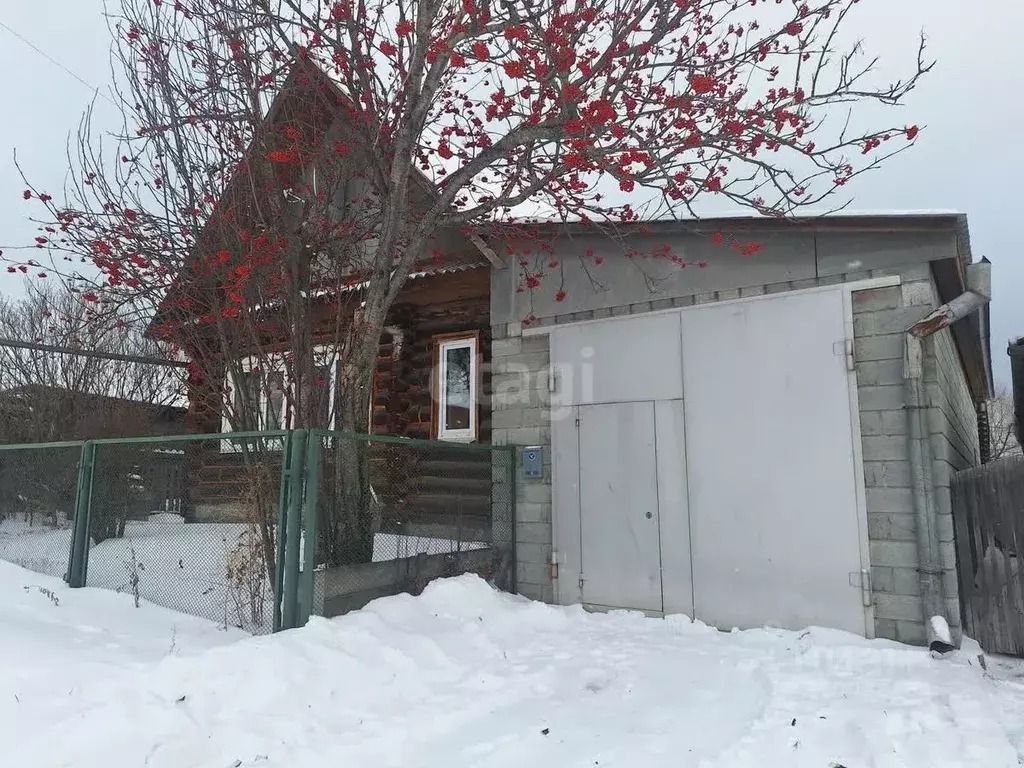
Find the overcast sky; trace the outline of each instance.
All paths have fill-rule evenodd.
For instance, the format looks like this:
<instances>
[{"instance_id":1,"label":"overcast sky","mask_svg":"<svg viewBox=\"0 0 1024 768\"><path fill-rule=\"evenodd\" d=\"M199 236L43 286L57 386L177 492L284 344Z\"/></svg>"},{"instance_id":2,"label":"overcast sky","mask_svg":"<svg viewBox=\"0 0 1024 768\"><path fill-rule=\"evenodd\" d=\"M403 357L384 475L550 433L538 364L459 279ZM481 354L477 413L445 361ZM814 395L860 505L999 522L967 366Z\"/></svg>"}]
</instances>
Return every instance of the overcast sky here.
<instances>
[{"instance_id":1,"label":"overcast sky","mask_svg":"<svg viewBox=\"0 0 1024 768\"><path fill-rule=\"evenodd\" d=\"M1024 115L1018 55L1020 29L1024 28L1024 4L1019 0L862 0L854 21L869 50L881 56L888 70L911 64L916 35L923 27L938 65L912 97L898 122L926 126L913 150L891 161L885 168L859 180L851 189L854 209L955 210L968 213L975 257L987 256L993 263L993 356L998 380L1009 382L1005 345L1010 336L1024 335L1024 262L1015 232L1022 219L1019 188L1024 177L1024 151L1019 144ZM3 0L0 4L0 204L0 244L29 243L37 232L24 216L32 207L20 198L24 187L10 157L16 147L22 167L40 188L59 189L64 178L66 138L93 97L90 86L105 91L110 80L107 31L102 15L103 0ZM19 280L0 272L0 292L21 292ZM98 118L112 124L113 110L99 99ZM17 32L63 66L57 66L2 26Z\"/></svg>"}]
</instances>

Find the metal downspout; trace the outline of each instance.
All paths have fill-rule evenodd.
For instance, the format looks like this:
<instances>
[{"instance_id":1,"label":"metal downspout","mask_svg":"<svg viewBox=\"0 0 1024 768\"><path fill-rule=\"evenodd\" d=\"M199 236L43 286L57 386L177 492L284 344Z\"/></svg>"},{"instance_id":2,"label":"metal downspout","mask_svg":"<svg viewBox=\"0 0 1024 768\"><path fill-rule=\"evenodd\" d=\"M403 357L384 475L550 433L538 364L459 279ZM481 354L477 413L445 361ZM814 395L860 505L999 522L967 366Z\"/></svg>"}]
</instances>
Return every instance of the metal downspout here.
<instances>
[{"instance_id":1,"label":"metal downspout","mask_svg":"<svg viewBox=\"0 0 1024 768\"><path fill-rule=\"evenodd\" d=\"M1008 344L1008 354L1010 358L1015 434L1019 445L1024 446L1024 336Z\"/></svg>"},{"instance_id":2,"label":"metal downspout","mask_svg":"<svg viewBox=\"0 0 1024 768\"><path fill-rule=\"evenodd\" d=\"M923 340L987 304L991 298L990 262L984 260L967 268L968 290L933 312L910 328L905 335L904 353L904 385L908 418L908 453L915 516L919 563L918 567L928 643L931 650L945 652L954 649L949 635L942 576L941 549L938 528L932 465L931 430L928 422L930 407L925 396L923 380Z\"/></svg>"}]
</instances>

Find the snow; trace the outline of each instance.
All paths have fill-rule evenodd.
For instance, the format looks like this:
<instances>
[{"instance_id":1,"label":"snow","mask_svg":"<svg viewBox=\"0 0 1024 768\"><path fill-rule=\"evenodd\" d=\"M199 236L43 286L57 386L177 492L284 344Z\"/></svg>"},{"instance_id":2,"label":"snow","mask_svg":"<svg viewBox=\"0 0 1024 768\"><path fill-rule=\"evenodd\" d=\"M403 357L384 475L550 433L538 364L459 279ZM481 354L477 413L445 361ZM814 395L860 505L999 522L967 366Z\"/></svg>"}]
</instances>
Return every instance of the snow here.
<instances>
[{"instance_id":1,"label":"snow","mask_svg":"<svg viewBox=\"0 0 1024 768\"><path fill-rule=\"evenodd\" d=\"M363 610L334 620L314 619L303 629L255 639L149 605L134 608L130 597L107 591L66 589L58 582L0 563L0 735L6 765L81 768L321 767L326 765L515 768L537 766L654 768L659 766L908 768L1017 766L1024 753L1024 681L1009 662L986 674L972 644L938 661L922 649L815 628L800 633L769 629L722 633L680 616L654 620L634 613L587 614L581 609L552 607L496 592L475 576L436 581L419 598L402 595L376 601ZM58 606L37 588L53 589Z\"/></svg>"},{"instance_id":2,"label":"snow","mask_svg":"<svg viewBox=\"0 0 1024 768\"><path fill-rule=\"evenodd\" d=\"M926 209L870 209L809 207L796 209L786 218L798 221L805 221L823 218L833 219L942 217L965 216L963 210L938 208ZM661 206L659 201L651 201L657 205L653 213L633 202L640 215L639 223L666 222L676 221L681 224L694 224L704 221L728 220L775 221L774 217L762 215L751 209L719 209L708 207L700 213L700 217L693 217L686 209L668 210ZM584 220L576 213L567 215L557 211L542 201L529 201L513 209L510 221L526 221L546 223L580 223Z\"/></svg>"},{"instance_id":3,"label":"snow","mask_svg":"<svg viewBox=\"0 0 1024 768\"><path fill-rule=\"evenodd\" d=\"M45 719L55 722L78 712L86 694L97 691L99 685L117 685L120 680L133 680L169 655L181 658L248 636L239 630L219 628L216 624L142 602L137 610L129 596L106 590L68 588L61 580L31 572L0 561L0 738L7 747L31 741ZM29 756L23 762L24 767L46 765L46 759Z\"/></svg>"},{"instance_id":4,"label":"snow","mask_svg":"<svg viewBox=\"0 0 1024 768\"><path fill-rule=\"evenodd\" d=\"M933 639L933 643L938 642L944 646L953 647L953 642L951 632L948 623L944 617L936 615L929 618L930 634Z\"/></svg>"},{"instance_id":5,"label":"snow","mask_svg":"<svg viewBox=\"0 0 1024 768\"><path fill-rule=\"evenodd\" d=\"M55 577L61 577L66 573L69 559L71 539L71 522L62 519L48 524L33 519L27 520L21 515L0 518L0 561L10 562L36 572Z\"/></svg>"},{"instance_id":6,"label":"snow","mask_svg":"<svg viewBox=\"0 0 1024 768\"><path fill-rule=\"evenodd\" d=\"M128 521L123 538L106 540L90 547L87 585L133 594L135 577L140 597L162 606L252 632L265 633L272 629L272 602L269 582L263 578L228 578L229 564L237 575L239 565L253 564L248 573L263 573L258 546L249 550L249 527L243 523L185 523L181 515L156 512L143 521ZM0 558L48 576L62 576L67 570L71 534L68 522L57 526L28 522L18 515L0 521ZM437 554L483 548L487 544L378 532L374 542L374 562L414 556L420 553Z\"/></svg>"}]
</instances>

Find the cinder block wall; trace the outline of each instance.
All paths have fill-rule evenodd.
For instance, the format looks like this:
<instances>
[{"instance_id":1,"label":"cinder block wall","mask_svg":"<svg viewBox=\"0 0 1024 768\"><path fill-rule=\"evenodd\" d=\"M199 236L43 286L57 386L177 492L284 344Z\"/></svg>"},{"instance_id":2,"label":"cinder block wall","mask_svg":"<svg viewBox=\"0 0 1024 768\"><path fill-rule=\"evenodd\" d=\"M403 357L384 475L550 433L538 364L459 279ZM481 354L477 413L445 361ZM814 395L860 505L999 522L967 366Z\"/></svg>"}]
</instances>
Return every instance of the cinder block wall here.
<instances>
[{"instance_id":1,"label":"cinder block wall","mask_svg":"<svg viewBox=\"0 0 1024 768\"><path fill-rule=\"evenodd\" d=\"M901 286L854 292L854 329L876 635L911 643L924 641L924 619L917 568L918 561L907 443L908 432L903 385L903 333L939 303L928 264L895 270L879 270L730 290L545 318L543 325L631 314L854 281L899 273ZM545 463L543 480L525 481L517 474L517 573L520 593L546 602L555 599L549 570L552 547L551 454L548 383L549 347L547 334L523 337L520 323L493 325L493 440L499 444L542 445ZM926 345L926 387L931 407L932 438L946 588L951 624L959 626L959 614L948 490L950 472L977 461L977 433L971 397L948 330Z\"/></svg>"},{"instance_id":2,"label":"cinder block wall","mask_svg":"<svg viewBox=\"0 0 1024 768\"><path fill-rule=\"evenodd\" d=\"M492 442L497 445L543 446L543 477L539 480L524 480L521 472L522 452L516 451L516 522L517 588L520 593L532 599L553 603L554 597L550 566L552 545L551 452L551 430L548 409L550 402L548 383L550 358L548 335L522 337L522 326L518 322L492 326L492 404Z\"/></svg>"},{"instance_id":3,"label":"cinder block wall","mask_svg":"<svg viewBox=\"0 0 1024 768\"><path fill-rule=\"evenodd\" d=\"M960 625L960 608L958 594L955 530L951 504L950 487L953 473L979 464L981 459L980 439L978 434L977 411L960 360L951 331L944 329L932 337L928 356L925 361L925 382L930 411L931 441L933 463L932 468L941 552L944 590L950 618Z\"/></svg>"}]
</instances>

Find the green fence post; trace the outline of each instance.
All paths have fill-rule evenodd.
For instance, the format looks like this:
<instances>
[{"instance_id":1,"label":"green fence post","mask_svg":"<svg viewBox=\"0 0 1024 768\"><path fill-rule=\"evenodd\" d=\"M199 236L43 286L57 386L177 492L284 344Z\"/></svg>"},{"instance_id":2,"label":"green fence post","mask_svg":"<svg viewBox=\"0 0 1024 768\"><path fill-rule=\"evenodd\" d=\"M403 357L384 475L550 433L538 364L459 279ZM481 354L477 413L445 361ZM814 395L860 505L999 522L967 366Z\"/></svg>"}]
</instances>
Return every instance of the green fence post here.
<instances>
[{"instance_id":1,"label":"green fence post","mask_svg":"<svg viewBox=\"0 0 1024 768\"><path fill-rule=\"evenodd\" d=\"M289 490L285 528L285 553L281 628L290 630L298 625L298 600L300 572L300 541L305 450L307 433L304 429L294 430L289 471Z\"/></svg>"},{"instance_id":2,"label":"green fence post","mask_svg":"<svg viewBox=\"0 0 1024 768\"><path fill-rule=\"evenodd\" d=\"M322 437L318 430L311 430L307 436L307 447L305 464L304 533L302 553L302 575L299 584L299 597L298 626L304 626L312 615L315 592L315 583L319 478Z\"/></svg>"},{"instance_id":3,"label":"green fence post","mask_svg":"<svg viewBox=\"0 0 1024 768\"><path fill-rule=\"evenodd\" d=\"M516 543L517 535L517 511L516 506L517 502L516 495L517 468L518 450L514 445L509 447L509 496L511 527L511 575L510 582L511 586L510 593L517 593L518 564Z\"/></svg>"},{"instance_id":4,"label":"green fence post","mask_svg":"<svg viewBox=\"0 0 1024 768\"><path fill-rule=\"evenodd\" d=\"M67 581L70 587L77 588L84 587L86 583L89 550L90 514L96 447L93 442L87 441L83 444L78 471L76 495Z\"/></svg>"},{"instance_id":5,"label":"green fence post","mask_svg":"<svg viewBox=\"0 0 1024 768\"><path fill-rule=\"evenodd\" d=\"M275 562L276 566L275 570L273 631L278 632L283 628L282 623L284 611L285 556L286 546L287 513L290 496L291 462L293 454L292 432L288 432L282 439L282 464L276 534L277 533Z\"/></svg>"}]
</instances>

